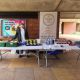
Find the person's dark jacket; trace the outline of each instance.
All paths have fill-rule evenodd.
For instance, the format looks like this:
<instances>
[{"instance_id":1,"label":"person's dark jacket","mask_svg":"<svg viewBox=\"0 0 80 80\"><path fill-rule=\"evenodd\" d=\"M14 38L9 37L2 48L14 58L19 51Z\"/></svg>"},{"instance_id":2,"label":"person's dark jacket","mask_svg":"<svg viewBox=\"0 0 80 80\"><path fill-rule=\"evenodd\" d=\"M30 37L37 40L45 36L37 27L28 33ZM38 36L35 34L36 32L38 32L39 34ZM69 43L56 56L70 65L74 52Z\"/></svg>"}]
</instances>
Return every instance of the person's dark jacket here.
<instances>
[{"instance_id":1,"label":"person's dark jacket","mask_svg":"<svg viewBox=\"0 0 80 80\"><path fill-rule=\"evenodd\" d=\"M20 28L17 28L15 36L12 38L15 39L17 38L19 43L20 42L22 41L21 36L21 32ZM25 32L25 36L24 34L26 40L28 38L28 34L26 29Z\"/></svg>"}]
</instances>

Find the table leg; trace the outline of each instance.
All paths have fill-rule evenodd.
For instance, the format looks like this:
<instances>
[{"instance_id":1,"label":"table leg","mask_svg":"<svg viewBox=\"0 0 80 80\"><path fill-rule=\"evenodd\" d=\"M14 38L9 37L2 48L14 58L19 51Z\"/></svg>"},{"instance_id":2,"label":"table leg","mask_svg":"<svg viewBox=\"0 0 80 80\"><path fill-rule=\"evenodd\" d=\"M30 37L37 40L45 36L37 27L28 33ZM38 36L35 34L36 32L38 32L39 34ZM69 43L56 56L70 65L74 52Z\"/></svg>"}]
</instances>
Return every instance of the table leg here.
<instances>
[{"instance_id":1,"label":"table leg","mask_svg":"<svg viewBox=\"0 0 80 80\"><path fill-rule=\"evenodd\" d=\"M48 66L48 62L47 53L47 49L46 51L45 57L46 61L46 68Z\"/></svg>"},{"instance_id":2,"label":"table leg","mask_svg":"<svg viewBox=\"0 0 80 80\"><path fill-rule=\"evenodd\" d=\"M76 64L77 64L80 56L80 52L77 58Z\"/></svg>"},{"instance_id":3,"label":"table leg","mask_svg":"<svg viewBox=\"0 0 80 80\"><path fill-rule=\"evenodd\" d=\"M0 51L1 61L2 59L1 49Z\"/></svg>"},{"instance_id":4,"label":"table leg","mask_svg":"<svg viewBox=\"0 0 80 80\"><path fill-rule=\"evenodd\" d=\"M37 50L37 55L38 63L38 67L40 64L39 54L39 50Z\"/></svg>"},{"instance_id":5,"label":"table leg","mask_svg":"<svg viewBox=\"0 0 80 80\"><path fill-rule=\"evenodd\" d=\"M77 65L80 55L80 50L71 50L72 53L78 54L76 61L75 65L76 63Z\"/></svg>"}]
</instances>

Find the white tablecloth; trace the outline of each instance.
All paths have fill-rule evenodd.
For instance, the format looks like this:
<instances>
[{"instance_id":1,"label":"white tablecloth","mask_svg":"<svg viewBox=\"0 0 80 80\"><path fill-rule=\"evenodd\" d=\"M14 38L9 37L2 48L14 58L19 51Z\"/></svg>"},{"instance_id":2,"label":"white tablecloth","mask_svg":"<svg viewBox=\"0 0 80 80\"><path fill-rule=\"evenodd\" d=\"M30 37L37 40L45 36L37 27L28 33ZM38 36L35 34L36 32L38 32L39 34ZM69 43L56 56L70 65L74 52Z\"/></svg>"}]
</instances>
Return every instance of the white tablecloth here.
<instances>
[{"instance_id":1,"label":"white tablecloth","mask_svg":"<svg viewBox=\"0 0 80 80\"><path fill-rule=\"evenodd\" d=\"M43 50L48 49L61 50L80 50L80 48L77 46L70 46L67 44L57 44L55 45L46 45L34 46L26 46L14 47L0 47L0 50L42 50L45 49Z\"/></svg>"}]
</instances>

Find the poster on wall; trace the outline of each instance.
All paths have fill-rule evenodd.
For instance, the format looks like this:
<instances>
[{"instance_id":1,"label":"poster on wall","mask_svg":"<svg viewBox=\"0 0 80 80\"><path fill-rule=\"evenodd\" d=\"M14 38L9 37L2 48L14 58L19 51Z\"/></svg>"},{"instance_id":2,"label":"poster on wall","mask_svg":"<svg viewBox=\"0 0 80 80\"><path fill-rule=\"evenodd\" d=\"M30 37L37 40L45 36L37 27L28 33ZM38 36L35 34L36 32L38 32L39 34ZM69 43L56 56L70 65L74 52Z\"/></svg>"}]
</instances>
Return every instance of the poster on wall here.
<instances>
[{"instance_id":1,"label":"poster on wall","mask_svg":"<svg viewBox=\"0 0 80 80\"><path fill-rule=\"evenodd\" d=\"M51 37L56 38L57 37L56 32L57 34L57 12L40 12L40 39L47 38L47 37Z\"/></svg>"},{"instance_id":2,"label":"poster on wall","mask_svg":"<svg viewBox=\"0 0 80 80\"><path fill-rule=\"evenodd\" d=\"M25 23L25 20L22 20L18 19L20 20L16 19L10 19L12 20L8 19L3 19L2 22L2 36L8 36L6 37L10 36L14 36L16 33L16 31L11 28L18 26L17 25L21 23Z\"/></svg>"}]
</instances>

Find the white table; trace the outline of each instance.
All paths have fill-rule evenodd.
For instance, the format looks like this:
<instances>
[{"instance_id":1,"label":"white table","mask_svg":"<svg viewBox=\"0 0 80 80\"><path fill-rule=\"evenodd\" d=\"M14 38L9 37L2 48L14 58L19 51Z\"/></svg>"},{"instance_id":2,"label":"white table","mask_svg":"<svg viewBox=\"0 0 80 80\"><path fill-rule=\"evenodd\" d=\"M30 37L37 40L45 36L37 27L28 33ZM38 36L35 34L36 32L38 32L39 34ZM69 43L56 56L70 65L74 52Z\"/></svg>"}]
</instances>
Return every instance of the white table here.
<instances>
[{"instance_id":1,"label":"white table","mask_svg":"<svg viewBox=\"0 0 80 80\"><path fill-rule=\"evenodd\" d=\"M40 63L39 59L40 61L39 56L39 50L42 50L42 46L21 46L19 47L0 47L0 50L36 50L38 52L34 55L37 57L38 61L38 66ZM1 60L2 58L2 54L0 52Z\"/></svg>"},{"instance_id":2,"label":"white table","mask_svg":"<svg viewBox=\"0 0 80 80\"><path fill-rule=\"evenodd\" d=\"M22 46L18 47L0 47L0 50L35 50L42 49L42 46Z\"/></svg>"},{"instance_id":3,"label":"white table","mask_svg":"<svg viewBox=\"0 0 80 80\"><path fill-rule=\"evenodd\" d=\"M46 64L46 68L48 65L48 61L47 57L48 55L47 51L62 50L67 50L65 51L75 50L79 50L80 51L80 48L77 46L71 46L67 44L60 44L48 45L44 44L43 46L43 50L45 50L46 51L45 56ZM79 52L79 55L78 55L76 63L77 63L79 58L80 54Z\"/></svg>"},{"instance_id":4,"label":"white table","mask_svg":"<svg viewBox=\"0 0 80 80\"><path fill-rule=\"evenodd\" d=\"M39 53L39 51L45 51L46 53L45 57L46 61L46 68L48 63L47 56L47 51L60 50L80 50L80 48L76 46L70 46L67 44L58 44L50 45L42 44L44 45L36 46L27 46L13 47L0 47L0 50L36 50L37 51L36 55L38 60L38 66L40 64ZM80 54L79 55L77 59L77 61L78 61ZM0 54L2 57L1 53Z\"/></svg>"}]
</instances>

